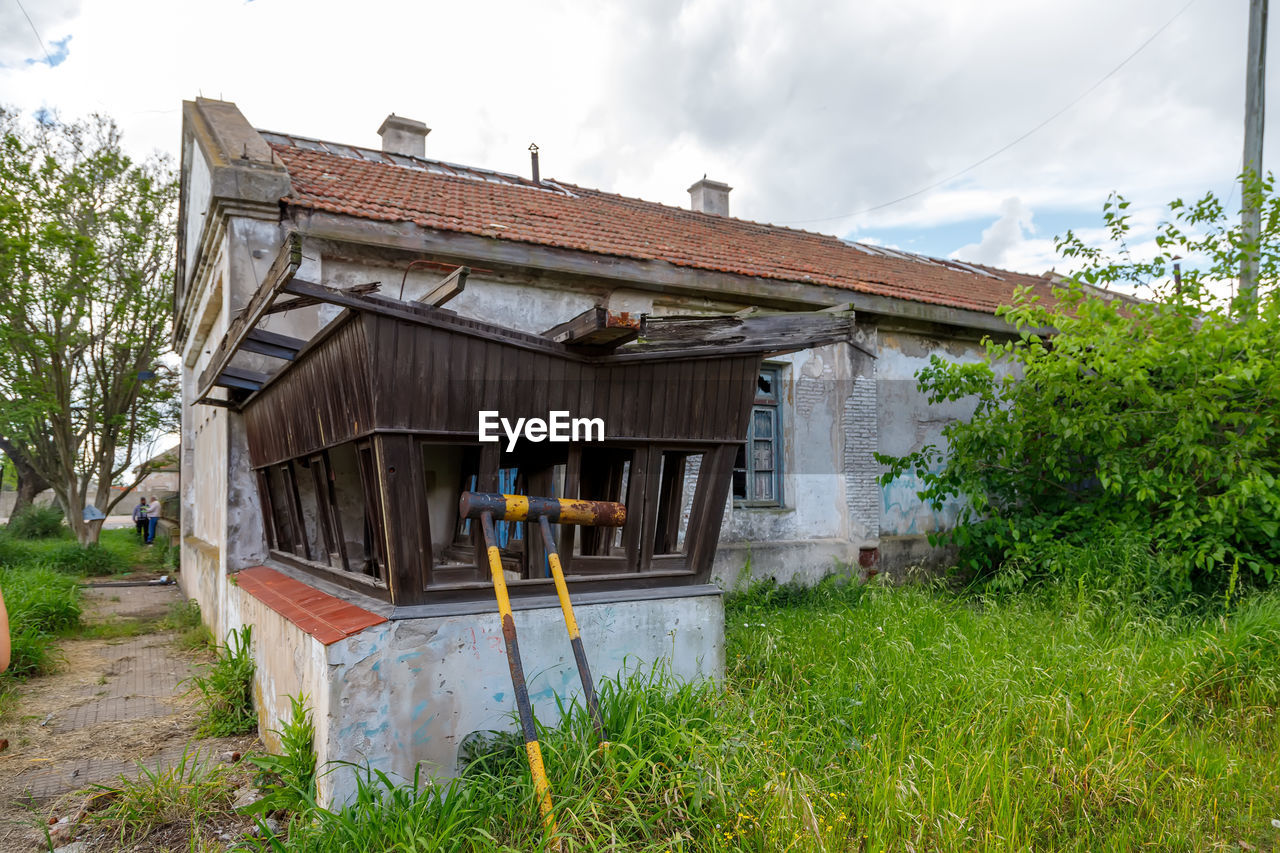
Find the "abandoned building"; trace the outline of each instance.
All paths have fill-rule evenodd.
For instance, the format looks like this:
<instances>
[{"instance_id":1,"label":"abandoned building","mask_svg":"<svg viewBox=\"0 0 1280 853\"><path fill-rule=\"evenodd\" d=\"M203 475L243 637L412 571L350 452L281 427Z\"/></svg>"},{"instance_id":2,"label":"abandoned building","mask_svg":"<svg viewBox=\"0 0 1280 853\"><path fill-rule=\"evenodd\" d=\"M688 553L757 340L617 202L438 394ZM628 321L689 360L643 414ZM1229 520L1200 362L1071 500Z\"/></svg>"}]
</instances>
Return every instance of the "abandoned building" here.
<instances>
[{"instance_id":1,"label":"abandoned building","mask_svg":"<svg viewBox=\"0 0 1280 853\"><path fill-rule=\"evenodd\" d=\"M620 528L558 526L555 536L596 679L662 664L680 679L719 675L723 668L722 588L755 577L816 579L842 564L895 569L931 555L925 535L950 520L919 502L908 480L880 487L874 453L903 454L931 441L963 408L929 407L915 389L914 374L933 355L977 359L982 336L1010 332L994 312L1020 285L1049 290L1041 278L840 241L834 237L731 219L728 186L704 179L692 185L690 211L641 201L540 177L535 156L528 178L426 159L427 126L393 114L382 124L379 150L254 129L233 103L202 99L184 103L175 345L183 360L182 583L218 634L252 623L261 729L278 728L290 695L306 694L316 716L318 758L369 763L395 775L456 773L460 747L471 733L509 726L513 697L478 530L457 511L462 491L617 501L628 508ZM545 716L574 692L575 674L541 543L521 522L503 522L496 532L536 709ZM544 433L482 442L480 413L529 422L559 413L599 425L598 440L543 441ZM321 779L324 800L349 796L351 777L338 772Z\"/></svg>"}]
</instances>

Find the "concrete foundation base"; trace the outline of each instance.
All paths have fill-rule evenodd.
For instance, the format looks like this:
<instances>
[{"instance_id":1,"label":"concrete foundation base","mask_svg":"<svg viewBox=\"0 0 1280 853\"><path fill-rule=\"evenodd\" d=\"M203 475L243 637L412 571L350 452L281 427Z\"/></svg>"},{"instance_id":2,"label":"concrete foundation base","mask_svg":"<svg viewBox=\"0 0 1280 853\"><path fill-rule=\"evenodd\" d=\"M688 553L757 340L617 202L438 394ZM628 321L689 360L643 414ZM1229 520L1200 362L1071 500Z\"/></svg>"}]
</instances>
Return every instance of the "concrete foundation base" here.
<instances>
[{"instance_id":1,"label":"concrete foundation base","mask_svg":"<svg viewBox=\"0 0 1280 853\"><path fill-rule=\"evenodd\" d=\"M450 778L459 772L459 746L472 733L517 729L514 694L497 612L391 620L326 645L234 584L227 591L226 629L252 623L260 727L268 741L288 717L291 695L305 695L314 715L319 763L335 769L319 777L319 798L324 805L348 801L355 793L355 770L331 762L348 762L375 768L400 781L410 781L419 767L423 777ZM722 599L715 588L699 587L697 595L574 605L595 682L660 670L679 680L722 677L724 664ZM536 717L545 724L557 722L557 700L567 704L579 699L581 686L560 610L555 606L516 610L514 616L525 674Z\"/></svg>"},{"instance_id":2,"label":"concrete foundation base","mask_svg":"<svg viewBox=\"0 0 1280 853\"><path fill-rule=\"evenodd\" d=\"M781 584L794 581L810 586L833 572L856 572L859 550L857 545L845 539L832 538L748 543L721 543L717 549L712 571L713 580L726 590L732 591L744 588L752 583L772 579Z\"/></svg>"},{"instance_id":3,"label":"concrete foundation base","mask_svg":"<svg viewBox=\"0 0 1280 853\"><path fill-rule=\"evenodd\" d=\"M954 547L941 547L930 545L927 536L919 535L904 536L881 536L879 547L879 559L876 568L896 582L911 580L918 574L922 577L936 576L955 563L956 553Z\"/></svg>"}]
</instances>

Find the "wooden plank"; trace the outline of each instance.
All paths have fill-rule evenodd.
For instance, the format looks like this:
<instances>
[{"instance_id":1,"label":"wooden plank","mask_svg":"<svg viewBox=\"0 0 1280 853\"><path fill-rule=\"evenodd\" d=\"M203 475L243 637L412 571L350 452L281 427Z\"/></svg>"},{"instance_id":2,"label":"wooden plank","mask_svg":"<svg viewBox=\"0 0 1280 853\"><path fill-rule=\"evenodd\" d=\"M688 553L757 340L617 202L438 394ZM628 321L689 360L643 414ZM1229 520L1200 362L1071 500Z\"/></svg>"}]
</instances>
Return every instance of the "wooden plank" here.
<instances>
[{"instance_id":1,"label":"wooden plank","mask_svg":"<svg viewBox=\"0 0 1280 853\"><path fill-rule=\"evenodd\" d=\"M380 434L375 437L378 485L385 522L388 548L387 561L388 579L392 603L397 605L422 603L426 601L424 575L430 560L428 521L421 483L414 483L415 473L420 474L420 464L414 465L416 446L412 437L390 434Z\"/></svg>"},{"instance_id":2,"label":"wooden plank","mask_svg":"<svg viewBox=\"0 0 1280 853\"><path fill-rule=\"evenodd\" d=\"M775 353L852 340L854 319L851 310L837 313L813 312L765 313L703 317L675 317L647 318L643 338L622 350L627 354L663 351L679 355L712 352L719 354L747 351Z\"/></svg>"},{"instance_id":3,"label":"wooden plank","mask_svg":"<svg viewBox=\"0 0 1280 853\"><path fill-rule=\"evenodd\" d=\"M218 377L222 374L250 331L255 328L267 310L293 278L301 263L301 236L295 231L289 233L259 288L242 311L230 324L227 332L211 359L208 366L201 374L196 395L197 399L206 396Z\"/></svg>"},{"instance_id":4,"label":"wooden plank","mask_svg":"<svg viewBox=\"0 0 1280 853\"><path fill-rule=\"evenodd\" d=\"M686 544L687 566L699 583L704 583L709 579L731 481L736 445L726 443L715 451L704 454L700 478L708 478L703 492L703 482L699 483L698 491L704 493L698 496L692 509Z\"/></svg>"},{"instance_id":5,"label":"wooden plank","mask_svg":"<svg viewBox=\"0 0 1280 853\"><path fill-rule=\"evenodd\" d=\"M457 296L464 291L467 278L472 270L466 266L460 266L447 276L434 288L415 301L435 307L443 305Z\"/></svg>"},{"instance_id":6,"label":"wooden plank","mask_svg":"<svg viewBox=\"0 0 1280 853\"><path fill-rule=\"evenodd\" d=\"M256 391L260 389L269 377L265 374L241 368L227 367L213 380L213 385L252 391Z\"/></svg>"},{"instance_id":7,"label":"wooden plank","mask_svg":"<svg viewBox=\"0 0 1280 853\"><path fill-rule=\"evenodd\" d=\"M242 350L256 353L292 362L307 341L258 329L251 329L241 346Z\"/></svg>"},{"instance_id":8,"label":"wooden plank","mask_svg":"<svg viewBox=\"0 0 1280 853\"><path fill-rule=\"evenodd\" d=\"M238 408L236 403L230 400L225 400L207 397L203 397L195 401L194 405L205 405L223 408L232 409Z\"/></svg>"},{"instance_id":9,"label":"wooden plank","mask_svg":"<svg viewBox=\"0 0 1280 853\"><path fill-rule=\"evenodd\" d=\"M314 297L297 297L283 301L278 300L264 312L264 316L280 313L296 309L322 304L324 300ZM336 292L338 292L359 296L369 295L378 292L381 283L375 281L344 288Z\"/></svg>"},{"instance_id":10,"label":"wooden plank","mask_svg":"<svg viewBox=\"0 0 1280 853\"><path fill-rule=\"evenodd\" d=\"M610 311L602 306L594 306L571 319L543 332L542 336L562 344L602 351L608 351L634 340L643 333L645 320L642 314Z\"/></svg>"}]
</instances>

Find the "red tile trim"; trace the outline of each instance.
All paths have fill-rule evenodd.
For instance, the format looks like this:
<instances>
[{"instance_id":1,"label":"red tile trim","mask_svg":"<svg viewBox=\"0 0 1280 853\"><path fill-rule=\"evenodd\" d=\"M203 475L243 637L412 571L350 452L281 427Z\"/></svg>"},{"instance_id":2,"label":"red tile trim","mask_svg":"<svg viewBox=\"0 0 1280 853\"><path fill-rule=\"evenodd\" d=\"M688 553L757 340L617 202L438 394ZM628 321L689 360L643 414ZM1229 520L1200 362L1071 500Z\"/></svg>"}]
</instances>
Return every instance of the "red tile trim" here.
<instances>
[{"instance_id":1,"label":"red tile trim","mask_svg":"<svg viewBox=\"0 0 1280 853\"><path fill-rule=\"evenodd\" d=\"M386 622L386 618L316 589L266 566L256 566L238 572L232 577L238 586L327 646L374 625Z\"/></svg>"}]
</instances>

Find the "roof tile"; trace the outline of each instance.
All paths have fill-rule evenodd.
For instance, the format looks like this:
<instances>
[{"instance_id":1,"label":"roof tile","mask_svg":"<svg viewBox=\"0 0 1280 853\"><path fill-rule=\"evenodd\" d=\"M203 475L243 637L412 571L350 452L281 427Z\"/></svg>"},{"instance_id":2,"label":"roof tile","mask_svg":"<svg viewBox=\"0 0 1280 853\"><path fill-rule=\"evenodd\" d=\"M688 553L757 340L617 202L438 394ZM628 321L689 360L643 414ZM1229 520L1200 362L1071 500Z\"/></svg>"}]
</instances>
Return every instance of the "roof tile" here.
<instances>
[{"instance_id":1,"label":"roof tile","mask_svg":"<svg viewBox=\"0 0 1280 853\"><path fill-rule=\"evenodd\" d=\"M283 201L293 206L382 221L408 221L423 227L633 259L662 261L678 266L760 278L818 284L859 292L990 313L1009 302L1015 286L1031 285L1049 299L1051 286L1044 278L862 245L857 247L832 236L696 212L554 181L535 185L525 179L422 160L409 167L371 158L357 150L270 134L267 139L291 175L292 193ZM332 147L354 153L346 155L332 153Z\"/></svg>"}]
</instances>

